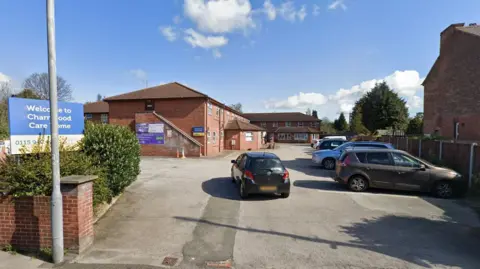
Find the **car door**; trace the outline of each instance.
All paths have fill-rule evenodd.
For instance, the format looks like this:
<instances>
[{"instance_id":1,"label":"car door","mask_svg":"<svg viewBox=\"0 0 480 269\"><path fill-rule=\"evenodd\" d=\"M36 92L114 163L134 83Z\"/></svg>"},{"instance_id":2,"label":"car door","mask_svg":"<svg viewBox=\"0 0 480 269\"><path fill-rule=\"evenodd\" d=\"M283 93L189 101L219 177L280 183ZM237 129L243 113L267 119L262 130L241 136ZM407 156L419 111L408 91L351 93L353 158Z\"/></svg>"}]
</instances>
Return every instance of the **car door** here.
<instances>
[{"instance_id":1,"label":"car door","mask_svg":"<svg viewBox=\"0 0 480 269\"><path fill-rule=\"evenodd\" d=\"M421 167L422 163L412 157L405 154L393 152L392 157L397 171L396 178L394 184L396 189L418 191L426 190L430 179L430 175L429 171L425 167Z\"/></svg>"},{"instance_id":2,"label":"car door","mask_svg":"<svg viewBox=\"0 0 480 269\"><path fill-rule=\"evenodd\" d=\"M370 179L370 183L373 187L384 188L394 188L394 181L396 177L397 172L392 160L391 156L389 152L383 152L367 151L365 170Z\"/></svg>"}]
</instances>

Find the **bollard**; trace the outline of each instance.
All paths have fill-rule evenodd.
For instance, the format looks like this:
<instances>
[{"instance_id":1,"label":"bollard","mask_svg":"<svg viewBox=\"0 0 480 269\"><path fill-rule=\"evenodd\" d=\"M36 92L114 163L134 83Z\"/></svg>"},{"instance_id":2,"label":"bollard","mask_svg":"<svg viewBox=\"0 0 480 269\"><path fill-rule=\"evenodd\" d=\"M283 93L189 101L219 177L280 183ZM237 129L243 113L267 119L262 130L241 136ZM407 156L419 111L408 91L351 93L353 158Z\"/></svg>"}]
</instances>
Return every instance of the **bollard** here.
<instances>
[{"instance_id":1,"label":"bollard","mask_svg":"<svg viewBox=\"0 0 480 269\"><path fill-rule=\"evenodd\" d=\"M185 159L186 158L185 155L184 148L182 148L182 157L180 158Z\"/></svg>"},{"instance_id":2,"label":"bollard","mask_svg":"<svg viewBox=\"0 0 480 269\"><path fill-rule=\"evenodd\" d=\"M179 158L180 156L179 155L179 151L177 147L176 153L176 157Z\"/></svg>"}]
</instances>

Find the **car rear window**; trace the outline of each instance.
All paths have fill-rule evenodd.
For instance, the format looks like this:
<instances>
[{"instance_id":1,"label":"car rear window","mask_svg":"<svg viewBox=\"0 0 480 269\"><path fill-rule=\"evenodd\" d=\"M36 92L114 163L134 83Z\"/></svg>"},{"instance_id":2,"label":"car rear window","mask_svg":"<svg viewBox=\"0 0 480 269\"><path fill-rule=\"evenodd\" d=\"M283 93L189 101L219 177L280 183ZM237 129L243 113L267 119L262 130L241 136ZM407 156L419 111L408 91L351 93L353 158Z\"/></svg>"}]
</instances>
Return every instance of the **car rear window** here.
<instances>
[{"instance_id":1,"label":"car rear window","mask_svg":"<svg viewBox=\"0 0 480 269\"><path fill-rule=\"evenodd\" d=\"M263 170L283 170L283 165L279 159L263 158L256 158L258 159L253 159L252 162L251 167L252 165L252 170L256 171Z\"/></svg>"},{"instance_id":2,"label":"car rear window","mask_svg":"<svg viewBox=\"0 0 480 269\"><path fill-rule=\"evenodd\" d=\"M366 159L366 155L368 155L364 152L356 152L355 154L360 162L363 163L367 163Z\"/></svg>"}]
</instances>

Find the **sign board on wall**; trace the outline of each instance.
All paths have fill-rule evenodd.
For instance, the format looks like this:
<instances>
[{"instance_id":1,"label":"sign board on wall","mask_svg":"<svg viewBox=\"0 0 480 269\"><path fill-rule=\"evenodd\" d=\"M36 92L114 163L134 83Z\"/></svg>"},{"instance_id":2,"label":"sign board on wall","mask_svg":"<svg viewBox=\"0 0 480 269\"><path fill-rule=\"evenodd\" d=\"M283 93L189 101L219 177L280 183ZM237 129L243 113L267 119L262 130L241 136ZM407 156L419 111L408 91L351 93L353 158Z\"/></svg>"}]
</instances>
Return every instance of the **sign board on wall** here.
<instances>
[{"instance_id":1,"label":"sign board on wall","mask_svg":"<svg viewBox=\"0 0 480 269\"><path fill-rule=\"evenodd\" d=\"M192 130L192 136L205 136L205 130L203 126L201 127L193 127Z\"/></svg>"},{"instance_id":2,"label":"sign board on wall","mask_svg":"<svg viewBox=\"0 0 480 269\"><path fill-rule=\"evenodd\" d=\"M16 98L8 98L8 107L10 135L10 148L11 154L20 154L23 152L27 153L31 150L32 146L38 144L40 136L44 137L43 141L49 141L51 133L50 124L50 106L49 101L32 99ZM77 103L58 102L58 121L60 141L64 142L66 146L72 146L79 142L83 137L84 127L84 119L83 104Z\"/></svg>"},{"instance_id":3,"label":"sign board on wall","mask_svg":"<svg viewBox=\"0 0 480 269\"><path fill-rule=\"evenodd\" d=\"M157 124L139 123L141 124L136 124L136 134L140 144L164 144L165 142L164 128L164 124Z\"/></svg>"}]
</instances>

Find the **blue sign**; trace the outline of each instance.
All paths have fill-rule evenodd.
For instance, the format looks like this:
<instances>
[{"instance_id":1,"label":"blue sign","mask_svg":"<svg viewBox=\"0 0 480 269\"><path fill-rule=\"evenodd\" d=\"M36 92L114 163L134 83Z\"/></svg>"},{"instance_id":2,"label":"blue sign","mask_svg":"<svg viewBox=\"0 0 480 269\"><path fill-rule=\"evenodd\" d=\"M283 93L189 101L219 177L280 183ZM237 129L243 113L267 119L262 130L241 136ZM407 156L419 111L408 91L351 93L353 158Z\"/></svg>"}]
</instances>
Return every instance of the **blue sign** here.
<instances>
[{"instance_id":1,"label":"blue sign","mask_svg":"<svg viewBox=\"0 0 480 269\"><path fill-rule=\"evenodd\" d=\"M42 100L18 98L8 98L8 105L10 134L11 136L20 135L51 135L50 122L50 105L48 100ZM59 135L76 135L83 134L84 128L84 119L83 104L77 103L58 102L58 117Z\"/></svg>"},{"instance_id":2,"label":"blue sign","mask_svg":"<svg viewBox=\"0 0 480 269\"><path fill-rule=\"evenodd\" d=\"M193 133L203 133L205 132L204 127L193 127L192 130Z\"/></svg>"}]
</instances>

